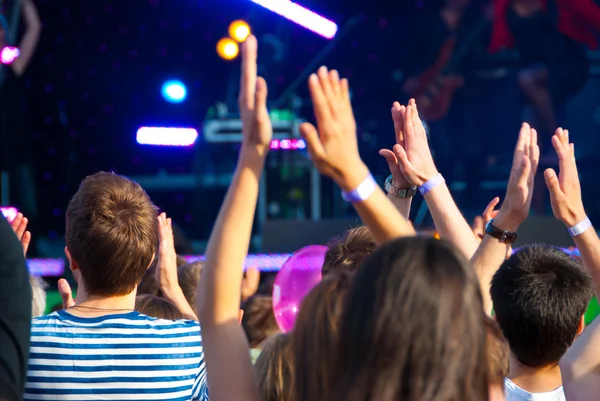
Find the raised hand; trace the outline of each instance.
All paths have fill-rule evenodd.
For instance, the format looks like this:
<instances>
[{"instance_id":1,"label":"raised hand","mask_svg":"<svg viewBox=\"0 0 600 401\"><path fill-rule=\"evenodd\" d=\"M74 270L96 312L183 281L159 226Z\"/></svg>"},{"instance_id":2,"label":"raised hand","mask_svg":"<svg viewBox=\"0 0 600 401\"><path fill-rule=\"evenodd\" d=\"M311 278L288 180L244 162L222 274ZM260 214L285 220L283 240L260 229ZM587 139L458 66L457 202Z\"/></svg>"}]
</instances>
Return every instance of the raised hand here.
<instances>
[{"instance_id":1,"label":"raised hand","mask_svg":"<svg viewBox=\"0 0 600 401\"><path fill-rule=\"evenodd\" d=\"M62 300L63 309L67 309L75 305L75 300L73 299L73 295L72 290L67 280L63 278L59 279L57 287Z\"/></svg>"},{"instance_id":2,"label":"raised hand","mask_svg":"<svg viewBox=\"0 0 600 401\"><path fill-rule=\"evenodd\" d=\"M158 217L158 222L159 244L157 258L157 264L155 272L155 278L161 289L179 288L177 270L177 257L175 249L171 218L167 218L165 213L161 213Z\"/></svg>"},{"instance_id":3,"label":"raised hand","mask_svg":"<svg viewBox=\"0 0 600 401\"><path fill-rule=\"evenodd\" d=\"M539 162L540 152L537 140L537 132L526 123L523 123L515 149L511 171L505 198L496 219L499 228L510 231L516 231L520 225L527 217L530 210L534 186L534 180Z\"/></svg>"},{"instance_id":4,"label":"raised hand","mask_svg":"<svg viewBox=\"0 0 600 401\"><path fill-rule=\"evenodd\" d=\"M428 143L426 131L418 114L417 106L414 100L411 98L404 114L404 126L405 142L404 146L395 147L396 154L402 173L411 185L420 186L434 177L438 175Z\"/></svg>"},{"instance_id":5,"label":"raised hand","mask_svg":"<svg viewBox=\"0 0 600 401\"><path fill-rule=\"evenodd\" d=\"M272 130L271 121L267 110L266 101L268 91L266 81L261 77L257 77L257 41L255 37L250 35L242 46L242 61L240 91L238 100L241 118L243 123L243 130L244 134L243 145L257 150L259 155L264 156L270 148L270 144L272 137Z\"/></svg>"},{"instance_id":6,"label":"raised hand","mask_svg":"<svg viewBox=\"0 0 600 401\"><path fill-rule=\"evenodd\" d=\"M28 219L19 212L10 224L17 237L21 243L23 249L24 255L26 255L31 241L31 233L25 229L27 229Z\"/></svg>"},{"instance_id":7,"label":"raised hand","mask_svg":"<svg viewBox=\"0 0 600 401\"><path fill-rule=\"evenodd\" d=\"M487 206L481 216L477 216L474 220L472 228L474 234L479 240L483 239L485 229L485 225L491 220L495 218L500 211L494 209L500 203L500 197L495 197Z\"/></svg>"},{"instance_id":8,"label":"raised hand","mask_svg":"<svg viewBox=\"0 0 600 401\"><path fill-rule=\"evenodd\" d=\"M320 172L336 181L345 191L354 190L368 175L368 170L362 161L359 154L356 133L356 124L351 105L349 93L348 81L340 78L336 70L328 71L326 67L321 67L316 74L312 74L309 79L309 89L313 102L318 131L311 123L305 123L300 126L300 130L307 144L309 154L313 162Z\"/></svg>"},{"instance_id":9,"label":"raised hand","mask_svg":"<svg viewBox=\"0 0 600 401\"><path fill-rule=\"evenodd\" d=\"M387 149L380 149L379 154L385 158L392 175L392 185L398 188L408 188L412 186L404 176L400 168L398 155L401 147L405 147L405 142L404 123L406 110L405 106L401 105L397 102L394 102L391 111L392 117L394 124L394 129L396 137L396 144L391 150Z\"/></svg>"},{"instance_id":10,"label":"raised hand","mask_svg":"<svg viewBox=\"0 0 600 401\"><path fill-rule=\"evenodd\" d=\"M260 281L260 270L254 267L250 267L246 269L245 276L242 281L241 294L241 298L242 302L248 299L254 295L257 291L259 287Z\"/></svg>"},{"instance_id":11,"label":"raised hand","mask_svg":"<svg viewBox=\"0 0 600 401\"><path fill-rule=\"evenodd\" d=\"M552 169L547 169L544 174L545 180L550 193L551 204L554 216L559 220L569 227L574 226L584 220L586 216L581 195L581 187L575 158L574 145L569 142L569 132L559 127L552 139L552 143L558 157L559 163L559 175Z\"/></svg>"}]
</instances>

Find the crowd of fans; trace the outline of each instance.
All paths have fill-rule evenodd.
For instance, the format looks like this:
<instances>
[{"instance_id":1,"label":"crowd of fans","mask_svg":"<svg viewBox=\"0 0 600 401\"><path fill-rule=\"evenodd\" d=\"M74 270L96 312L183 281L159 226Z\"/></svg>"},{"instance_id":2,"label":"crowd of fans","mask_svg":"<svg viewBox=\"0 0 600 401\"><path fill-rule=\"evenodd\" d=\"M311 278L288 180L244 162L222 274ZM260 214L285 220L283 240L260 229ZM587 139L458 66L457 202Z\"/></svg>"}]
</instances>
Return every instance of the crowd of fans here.
<instances>
[{"instance_id":1,"label":"crowd of fans","mask_svg":"<svg viewBox=\"0 0 600 401\"><path fill-rule=\"evenodd\" d=\"M415 102L391 107L397 143L391 150L382 150L392 173L385 192L376 184L359 156L348 82L323 66L308 81L317 124L304 123L300 128L315 166L338 184L365 224L331 240L322 270L323 280L304 298L292 332L281 334L274 317L270 290L259 289L259 273L255 268L242 273L248 248L262 170L273 132L266 106L267 83L257 75L257 41L252 35L244 44L239 102L244 136L235 173L209 241L205 262L188 264L176 255L170 218L160 213L139 185L113 173L98 173L86 178L69 204L66 216L66 256L78 286L75 300L67 281L58 282L64 309L44 316L44 290L40 282L29 277L24 259L31 236L22 214L9 223L0 218L0 400L123 400L372 401L593 400L600 394L600 319L585 327L583 316L593 293L600 294L600 240L585 214L573 147L567 131L559 128L551 140L559 160L560 173L550 169L544 172L554 215L569 229L582 257L576 261L556 247L539 244L512 251L518 229L529 213L539 159L536 131L524 123L519 133L506 193L498 210L499 198L493 200L473 228L464 220L433 160ZM420 192L430 208L440 239L417 234L408 219L412 197Z\"/></svg>"}]
</instances>

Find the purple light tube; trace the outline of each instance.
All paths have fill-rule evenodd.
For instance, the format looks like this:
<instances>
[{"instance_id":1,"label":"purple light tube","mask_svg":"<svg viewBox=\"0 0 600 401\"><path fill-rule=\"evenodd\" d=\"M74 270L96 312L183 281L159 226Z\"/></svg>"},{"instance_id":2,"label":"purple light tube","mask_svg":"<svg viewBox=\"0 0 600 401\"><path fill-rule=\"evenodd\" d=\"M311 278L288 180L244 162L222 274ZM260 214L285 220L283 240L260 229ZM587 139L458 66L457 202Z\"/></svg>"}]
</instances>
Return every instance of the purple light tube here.
<instances>
[{"instance_id":1,"label":"purple light tube","mask_svg":"<svg viewBox=\"0 0 600 401\"><path fill-rule=\"evenodd\" d=\"M333 22L314 12L299 5L289 0L250 0L255 3L291 21L328 39L334 38L338 30L338 26Z\"/></svg>"},{"instance_id":2,"label":"purple light tube","mask_svg":"<svg viewBox=\"0 0 600 401\"><path fill-rule=\"evenodd\" d=\"M160 127L140 127L137 132L137 143L143 145L166 146L177 146L181 147L190 146L194 144L198 137L198 133L196 129L192 128Z\"/></svg>"}]
</instances>

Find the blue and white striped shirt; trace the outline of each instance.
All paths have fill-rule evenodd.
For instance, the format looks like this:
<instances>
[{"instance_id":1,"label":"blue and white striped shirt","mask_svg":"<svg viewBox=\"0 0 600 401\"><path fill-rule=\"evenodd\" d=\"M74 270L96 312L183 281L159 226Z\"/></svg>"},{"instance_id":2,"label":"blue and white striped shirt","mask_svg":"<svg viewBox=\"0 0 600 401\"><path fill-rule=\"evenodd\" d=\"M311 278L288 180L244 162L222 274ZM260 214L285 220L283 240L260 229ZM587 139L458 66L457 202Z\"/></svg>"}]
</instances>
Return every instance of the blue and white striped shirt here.
<instances>
[{"instance_id":1,"label":"blue and white striped shirt","mask_svg":"<svg viewBox=\"0 0 600 401\"><path fill-rule=\"evenodd\" d=\"M29 363L24 400L63 400L68 401L91 400L208 400L204 357L199 326L197 322L182 320L174 321L157 319L134 312L90 318L75 317L64 310L32 320Z\"/></svg>"}]
</instances>

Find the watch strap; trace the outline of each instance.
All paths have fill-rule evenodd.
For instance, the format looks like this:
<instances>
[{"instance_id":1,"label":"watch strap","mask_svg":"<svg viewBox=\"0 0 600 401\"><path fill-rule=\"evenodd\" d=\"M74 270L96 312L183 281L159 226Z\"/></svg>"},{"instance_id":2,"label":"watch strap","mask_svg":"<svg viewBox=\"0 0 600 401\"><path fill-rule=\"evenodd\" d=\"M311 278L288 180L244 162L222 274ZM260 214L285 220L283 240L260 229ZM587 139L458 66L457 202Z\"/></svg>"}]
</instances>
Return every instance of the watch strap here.
<instances>
[{"instance_id":1,"label":"watch strap","mask_svg":"<svg viewBox=\"0 0 600 401\"><path fill-rule=\"evenodd\" d=\"M512 232L500 229L494 225L494 219L491 219L486 225L485 229L485 233L490 236L497 239L504 244L513 244L517 241L518 236L516 232Z\"/></svg>"},{"instance_id":2,"label":"watch strap","mask_svg":"<svg viewBox=\"0 0 600 401\"><path fill-rule=\"evenodd\" d=\"M391 175L385 180L384 187L385 191L389 194L395 196L399 198L411 198L415 196L417 192L417 187L407 188L398 188L392 184L392 180L393 176Z\"/></svg>"}]
</instances>

